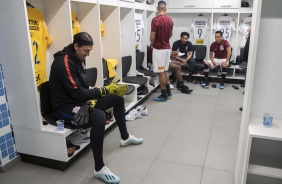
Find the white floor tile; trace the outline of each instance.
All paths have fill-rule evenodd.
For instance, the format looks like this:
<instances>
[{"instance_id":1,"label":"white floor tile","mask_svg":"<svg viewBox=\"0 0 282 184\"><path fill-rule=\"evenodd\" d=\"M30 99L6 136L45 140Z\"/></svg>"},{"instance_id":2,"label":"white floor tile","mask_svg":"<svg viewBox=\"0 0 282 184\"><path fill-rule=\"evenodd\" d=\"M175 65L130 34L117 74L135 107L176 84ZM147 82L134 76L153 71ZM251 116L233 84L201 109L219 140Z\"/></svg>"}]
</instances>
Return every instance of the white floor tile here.
<instances>
[{"instance_id":1,"label":"white floor tile","mask_svg":"<svg viewBox=\"0 0 282 184\"><path fill-rule=\"evenodd\" d=\"M144 140L143 144L137 145L129 145L124 147L118 146L112 151L115 152L123 153L131 155L140 156L148 158L156 158L156 157L163 145L165 141L165 138L156 137L145 135L139 134L135 134L136 137L140 137L144 139Z\"/></svg>"},{"instance_id":2,"label":"white floor tile","mask_svg":"<svg viewBox=\"0 0 282 184\"><path fill-rule=\"evenodd\" d=\"M42 169L31 177L25 182L23 183L28 184L52 184L56 181L63 175L64 175L64 172L52 169L46 168L42 168Z\"/></svg>"},{"instance_id":3,"label":"white floor tile","mask_svg":"<svg viewBox=\"0 0 282 184\"><path fill-rule=\"evenodd\" d=\"M242 95L219 95L217 100L217 104L232 105L238 106L242 106L243 104L243 100L244 96Z\"/></svg>"},{"instance_id":4,"label":"white floor tile","mask_svg":"<svg viewBox=\"0 0 282 184\"><path fill-rule=\"evenodd\" d=\"M161 160L174 162L187 164L197 166L204 166L205 159L207 151L207 148L208 144L192 142L179 140L175 140L167 139L163 147L159 153L157 157L157 159Z\"/></svg>"},{"instance_id":5,"label":"white floor tile","mask_svg":"<svg viewBox=\"0 0 282 184\"><path fill-rule=\"evenodd\" d=\"M140 120L138 124L135 126L131 132L133 134L139 134L148 135L152 136L165 138L168 137L168 136L175 124L175 122L171 122L156 120L150 120L145 119L147 120Z\"/></svg>"},{"instance_id":6,"label":"white floor tile","mask_svg":"<svg viewBox=\"0 0 282 184\"><path fill-rule=\"evenodd\" d=\"M183 183L192 184L200 184L201 177L202 173L202 167L192 166L187 165L183 164L175 163L164 161L156 160L146 176L142 184L179 184Z\"/></svg>"},{"instance_id":7,"label":"white floor tile","mask_svg":"<svg viewBox=\"0 0 282 184\"><path fill-rule=\"evenodd\" d=\"M161 109L176 110L183 110L187 103L188 102L172 99L170 100L166 100L168 101L164 103L156 102L157 104L155 105L155 109Z\"/></svg>"},{"instance_id":8,"label":"white floor tile","mask_svg":"<svg viewBox=\"0 0 282 184\"><path fill-rule=\"evenodd\" d=\"M186 140L196 142L204 143L208 143L209 141L211 131L211 127L198 126L194 125L190 125L179 123L180 124L176 124L169 136L170 139Z\"/></svg>"},{"instance_id":9,"label":"white floor tile","mask_svg":"<svg viewBox=\"0 0 282 184\"><path fill-rule=\"evenodd\" d=\"M213 145L210 144L209 146L205 164L205 167L210 168L218 169L222 170L233 171L235 170L235 166L237 151L237 149L232 147L227 147L223 146Z\"/></svg>"},{"instance_id":10,"label":"white floor tile","mask_svg":"<svg viewBox=\"0 0 282 184\"><path fill-rule=\"evenodd\" d=\"M223 114L219 114L214 116L213 127L226 128L230 129L234 129L239 130L241 125L241 114Z\"/></svg>"},{"instance_id":11,"label":"white floor tile","mask_svg":"<svg viewBox=\"0 0 282 184\"><path fill-rule=\"evenodd\" d=\"M204 168L203 177L202 175L202 180L201 184L235 184L235 174L234 172L219 170L216 169Z\"/></svg>"},{"instance_id":12,"label":"white floor tile","mask_svg":"<svg viewBox=\"0 0 282 184\"><path fill-rule=\"evenodd\" d=\"M210 143L211 144L224 146L228 146L237 148L238 146L239 134L239 130L235 130L223 128L217 128L213 127L211 132Z\"/></svg>"},{"instance_id":13,"label":"white floor tile","mask_svg":"<svg viewBox=\"0 0 282 184\"><path fill-rule=\"evenodd\" d=\"M207 103L209 103L216 104L217 100L217 96L211 95L194 94L193 94L192 95L189 101L192 102Z\"/></svg>"},{"instance_id":14,"label":"white floor tile","mask_svg":"<svg viewBox=\"0 0 282 184\"><path fill-rule=\"evenodd\" d=\"M214 114L213 113L197 112L191 112L183 111L178 120L177 123L188 124L193 125L208 126L212 126L213 118Z\"/></svg>"},{"instance_id":15,"label":"white floor tile","mask_svg":"<svg viewBox=\"0 0 282 184\"><path fill-rule=\"evenodd\" d=\"M214 113L216 105L217 104L211 104L196 102L188 102L184 108L183 111L196 112L203 113L207 112L208 113Z\"/></svg>"},{"instance_id":16,"label":"white floor tile","mask_svg":"<svg viewBox=\"0 0 282 184\"><path fill-rule=\"evenodd\" d=\"M239 110L240 106L241 105L225 105L217 104L216 106L215 113L216 117L218 115L225 115L229 114L236 115L240 115L243 113Z\"/></svg>"},{"instance_id":17,"label":"white floor tile","mask_svg":"<svg viewBox=\"0 0 282 184\"><path fill-rule=\"evenodd\" d=\"M202 86L198 85L193 92L193 94L204 95L208 95L217 96L219 92L219 88L212 88L210 84L209 89L201 87Z\"/></svg>"},{"instance_id":18,"label":"white floor tile","mask_svg":"<svg viewBox=\"0 0 282 184\"><path fill-rule=\"evenodd\" d=\"M182 112L178 110L168 109L170 110L166 109L162 109L154 108L149 116L149 119L154 120L158 120L162 121L173 122L177 121L177 120L179 117L181 113ZM163 103L163 105L166 105L165 102L157 102L159 103Z\"/></svg>"}]
</instances>

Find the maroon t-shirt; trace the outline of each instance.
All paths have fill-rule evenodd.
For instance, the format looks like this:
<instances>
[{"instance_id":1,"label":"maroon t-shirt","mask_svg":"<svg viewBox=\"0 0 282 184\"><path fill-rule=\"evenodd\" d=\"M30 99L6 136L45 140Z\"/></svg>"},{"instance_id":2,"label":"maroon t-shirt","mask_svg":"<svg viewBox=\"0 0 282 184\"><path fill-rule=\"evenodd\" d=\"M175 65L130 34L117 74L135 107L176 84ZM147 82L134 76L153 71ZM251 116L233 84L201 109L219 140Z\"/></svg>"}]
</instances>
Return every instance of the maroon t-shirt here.
<instances>
[{"instance_id":1,"label":"maroon t-shirt","mask_svg":"<svg viewBox=\"0 0 282 184\"><path fill-rule=\"evenodd\" d=\"M165 14L163 14L153 18L151 25L151 31L156 33L155 37L155 41L153 45L154 48L159 49L169 49L171 48L169 42L170 37L172 34L173 26L173 22L169 16Z\"/></svg>"},{"instance_id":2,"label":"maroon t-shirt","mask_svg":"<svg viewBox=\"0 0 282 184\"><path fill-rule=\"evenodd\" d=\"M210 52L214 52L214 58L222 59L226 59L227 57L227 50L230 46L229 42L226 40L221 40L223 41L219 44L215 42L212 43L210 47Z\"/></svg>"}]
</instances>

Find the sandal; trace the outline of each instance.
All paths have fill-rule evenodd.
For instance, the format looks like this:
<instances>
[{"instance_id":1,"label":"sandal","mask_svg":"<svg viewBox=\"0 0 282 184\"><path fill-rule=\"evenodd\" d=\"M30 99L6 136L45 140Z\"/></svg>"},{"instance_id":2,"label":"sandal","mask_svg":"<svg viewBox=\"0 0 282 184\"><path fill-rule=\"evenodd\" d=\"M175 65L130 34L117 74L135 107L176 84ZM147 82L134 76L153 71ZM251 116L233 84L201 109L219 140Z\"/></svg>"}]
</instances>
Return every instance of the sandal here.
<instances>
[{"instance_id":1,"label":"sandal","mask_svg":"<svg viewBox=\"0 0 282 184\"><path fill-rule=\"evenodd\" d=\"M213 85L210 87L215 88L218 86L216 84L211 84Z\"/></svg>"},{"instance_id":2,"label":"sandal","mask_svg":"<svg viewBox=\"0 0 282 184\"><path fill-rule=\"evenodd\" d=\"M101 169L101 170L97 172L94 169L94 175L95 177L100 179L106 183L112 184L117 183L121 182L120 181L120 178L116 175L110 171L110 169L105 166Z\"/></svg>"},{"instance_id":3,"label":"sandal","mask_svg":"<svg viewBox=\"0 0 282 184\"><path fill-rule=\"evenodd\" d=\"M73 155L75 151L75 147L68 147L67 150L68 157L74 156Z\"/></svg>"},{"instance_id":4,"label":"sandal","mask_svg":"<svg viewBox=\"0 0 282 184\"><path fill-rule=\"evenodd\" d=\"M237 90L239 89L239 87L235 85L232 85L233 88Z\"/></svg>"}]
</instances>

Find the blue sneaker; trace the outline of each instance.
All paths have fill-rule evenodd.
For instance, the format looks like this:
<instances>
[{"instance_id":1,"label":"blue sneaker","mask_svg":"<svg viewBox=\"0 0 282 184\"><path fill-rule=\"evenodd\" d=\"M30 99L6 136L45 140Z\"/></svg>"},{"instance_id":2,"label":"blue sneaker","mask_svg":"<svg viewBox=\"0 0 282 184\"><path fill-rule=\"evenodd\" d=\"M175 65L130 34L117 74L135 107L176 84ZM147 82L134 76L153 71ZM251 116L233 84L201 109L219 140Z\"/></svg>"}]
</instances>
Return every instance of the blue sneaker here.
<instances>
[{"instance_id":1,"label":"blue sneaker","mask_svg":"<svg viewBox=\"0 0 282 184\"><path fill-rule=\"evenodd\" d=\"M129 138L126 140L122 140L121 138L120 143L121 146L132 145L136 145L141 144L143 143L143 139L141 138L137 138L133 135L129 134Z\"/></svg>"},{"instance_id":2,"label":"blue sneaker","mask_svg":"<svg viewBox=\"0 0 282 184\"><path fill-rule=\"evenodd\" d=\"M201 82L201 87L209 86L209 82L206 78L205 80L202 84Z\"/></svg>"},{"instance_id":3,"label":"blue sneaker","mask_svg":"<svg viewBox=\"0 0 282 184\"><path fill-rule=\"evenodd\" d=\"M224 82L220 82L220 86L219 87L220 89L224 89Z\"/></svg>"},{"instance_id":4,"label":"blue sneaker","mask_svg":"<svg viewBox=\"0 0 282 184\"><path fill-rule=\"evenodd\" d=\"M166 102L168 97L167 94L162 94L158 97L154 98L154 101L165 102Z\"/></svg>"},{"instance_id":5,"label":"blue sneaker","mask_svg":"<svg viewBox=\"0 0 282 184\"><path fill-rule=\"evenodd\" d=\"M97 173L94 168L94 175L95 177L100 179L106 183L111 184L115 184L120 182L120 178L116 175L110 171L110 169L105 166L99 171Z\"/></svg>"}]
</instances>

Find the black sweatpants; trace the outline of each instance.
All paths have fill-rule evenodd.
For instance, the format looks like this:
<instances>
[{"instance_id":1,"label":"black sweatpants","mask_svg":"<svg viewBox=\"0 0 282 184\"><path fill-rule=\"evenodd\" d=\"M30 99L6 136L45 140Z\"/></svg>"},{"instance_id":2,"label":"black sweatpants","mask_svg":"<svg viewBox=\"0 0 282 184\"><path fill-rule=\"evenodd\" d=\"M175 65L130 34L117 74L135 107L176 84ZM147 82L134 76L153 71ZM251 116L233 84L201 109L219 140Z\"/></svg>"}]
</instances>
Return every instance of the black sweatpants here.
<instances>
[{"instance_id":1,"label":"black sweatpants","mask_svg":"<svg viewBox=\"0 0 282 184\"><path fill-rule=\"evenodd\" d=\"M126 126L124 101L123 97L115 95L108 95L98 99L97 103L94 108L89 114L89 123L81 126L82 129L91 128L90 137L90 141L92 148L94 158L95 166L95 170L97 171L101 170L104 165L103 158L103 149L104 133L106 120L106 116L104 110L108 109L113 107L113 112L118 126L120 131L121 137L125 141L129 136ZM66 123L70 123L75 113L72 112L74 107L78 106L77 104L75 105L71 105L58 111L55 115L57 119L64 119Z\"/></svg>"}]
</instances>

